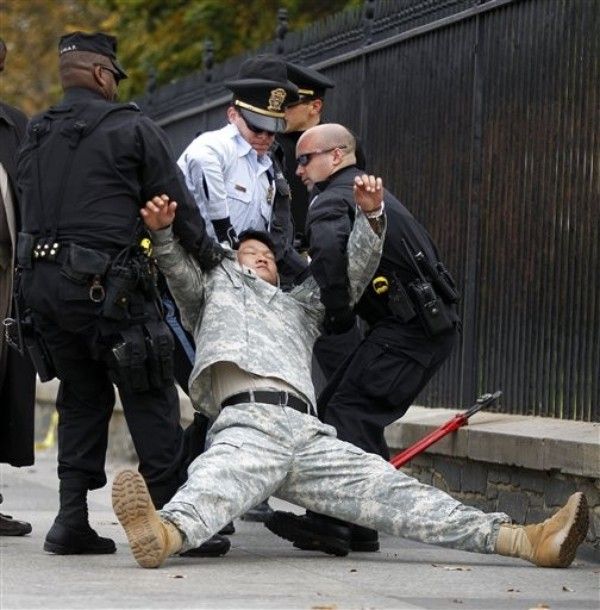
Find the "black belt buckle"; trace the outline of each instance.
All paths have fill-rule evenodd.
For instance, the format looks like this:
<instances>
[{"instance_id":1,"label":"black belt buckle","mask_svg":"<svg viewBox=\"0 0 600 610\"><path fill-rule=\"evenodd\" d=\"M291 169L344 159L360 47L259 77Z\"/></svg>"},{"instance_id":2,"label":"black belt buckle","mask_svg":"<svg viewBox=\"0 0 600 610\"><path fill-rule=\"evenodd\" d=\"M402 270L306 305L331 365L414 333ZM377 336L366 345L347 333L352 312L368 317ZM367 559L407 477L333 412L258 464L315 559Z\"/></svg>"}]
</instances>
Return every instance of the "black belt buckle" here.
<instances>
[{"instance_id":1,"label":"black belt buckle","mask_svg":"<svg viewBox=\"0 0 600 610\"><path fill-rule=\"evenodd\" d=\"M47 240L38 240L33 249L33 258L36 260L45 260L49 262L56 262L56 259L61 249L62 245L54 240L51 239Z\"/></svg>"}]
</instances>

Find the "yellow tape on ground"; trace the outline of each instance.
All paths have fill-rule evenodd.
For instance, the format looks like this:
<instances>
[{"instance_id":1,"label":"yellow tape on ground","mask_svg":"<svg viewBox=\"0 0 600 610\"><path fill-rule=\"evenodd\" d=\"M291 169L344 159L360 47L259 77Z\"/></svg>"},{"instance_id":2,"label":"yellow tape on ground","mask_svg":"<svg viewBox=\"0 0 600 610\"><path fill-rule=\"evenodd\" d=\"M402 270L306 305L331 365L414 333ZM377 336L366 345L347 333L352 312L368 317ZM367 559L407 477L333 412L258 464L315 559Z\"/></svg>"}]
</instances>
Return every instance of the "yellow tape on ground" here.
<instances>
[{"instance_id":1,"label":"yellow tape on ground","mask_svg":"<svg viewBox=\"0 0 600 610\"><path fill-rule=\"evenodd\" d=\"M42 450L49 449L54 447L56 443L56 434L59 418L58 412L54 411L51 417L50 423L46 434L44 440L35 444L35 450Z\"/></svg>"}]
</instances>

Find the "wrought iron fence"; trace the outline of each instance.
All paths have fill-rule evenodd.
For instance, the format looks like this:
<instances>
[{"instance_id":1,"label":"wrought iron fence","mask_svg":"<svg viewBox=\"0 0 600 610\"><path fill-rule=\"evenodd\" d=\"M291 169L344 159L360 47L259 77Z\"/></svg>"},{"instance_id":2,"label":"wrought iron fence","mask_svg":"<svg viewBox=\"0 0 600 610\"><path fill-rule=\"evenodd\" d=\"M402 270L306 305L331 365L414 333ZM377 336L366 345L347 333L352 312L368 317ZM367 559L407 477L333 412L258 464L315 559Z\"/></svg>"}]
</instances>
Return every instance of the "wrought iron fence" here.
<instances>
[{"instance_id":1,"label":"wrought iron fence","mask_svg":"<svg viewBox=\"0 0 600 610\"><path fill-rule=\"evenodd\" d=\"M369 165L429 229L463 288L462 313L464 328L460 347L418 400L432 406L468 405L480 391L503 389L502 411L585 421L600 421L600 4L594 0L395 0L366 3L362 11L344 13L284 39L281 13L277 41L261 50L283 52L288 59L318 68L337 82L326 102L326 118L347 125L362 138ZM152 92L139 102L167 131L178 154L197 132L222 126L229 97L221 82L233 77L244 57L239 57Z\"/></svg>"}]
</instances>

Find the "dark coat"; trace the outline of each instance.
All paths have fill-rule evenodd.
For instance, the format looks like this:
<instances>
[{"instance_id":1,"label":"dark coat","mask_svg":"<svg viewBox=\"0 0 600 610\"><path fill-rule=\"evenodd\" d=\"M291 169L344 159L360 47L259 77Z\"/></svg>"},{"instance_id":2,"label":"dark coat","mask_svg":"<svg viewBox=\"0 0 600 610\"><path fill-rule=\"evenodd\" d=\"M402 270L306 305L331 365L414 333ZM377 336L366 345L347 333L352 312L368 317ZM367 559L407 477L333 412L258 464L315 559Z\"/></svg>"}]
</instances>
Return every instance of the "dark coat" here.
<instances>
[{"instance_id":1,"label":"dark coat","mask_svg":"<svg viewBox=\"0 0 600 610\"><path fill-rule=\"evenodd\" d=\"M5 374L0 393L0 462L8 463L14 466L24 466L34 464L34 432L35 372L29 358L23 358L16 351L8 349ZM16 203L18 195L16 185L16 158L19 145L24 135L27 122L26 116L17 109L0 102L0 161L8 175L10 188ZM14 234L20 230L20 221L18 209L13 210L15 223Z\"/></svg>"}]
</instances>

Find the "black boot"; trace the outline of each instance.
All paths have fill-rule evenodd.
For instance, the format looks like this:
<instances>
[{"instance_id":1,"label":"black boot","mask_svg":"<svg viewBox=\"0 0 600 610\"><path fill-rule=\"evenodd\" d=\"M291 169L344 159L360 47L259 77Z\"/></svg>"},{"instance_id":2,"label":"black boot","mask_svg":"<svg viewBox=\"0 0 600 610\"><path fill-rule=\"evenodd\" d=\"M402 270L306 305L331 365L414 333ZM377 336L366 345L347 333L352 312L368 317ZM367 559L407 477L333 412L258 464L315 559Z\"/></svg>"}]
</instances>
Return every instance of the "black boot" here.
<instances>
[{"instance_id":1,"label":"black boot","mask_svg":"<svg viewBox=\"0 0 600 610\"><path fill-rule=\"evenodd\" d=\"M32 529L31 525L29 523L14 519L11 515L0 514L0 536L22 536L31 533Z\"/></svg>"},{"instance_id":2,"label":"black boot","mask_svg":"<svg viewBox=\"0 0 600 610\"><path fill-rule=\"evenodd\" d=\"M228 523L218 532L218 534L226 536L234 534L236 530L233 521L232 521Z\"/></svg>"},{"instance_id":3,"label":"black boot","mask_svg":"<svg viewBox=\"0 0 600 610\"><path fill-rule=\"evenodd\" d=\"M216 557L224 555L230 550L231 544L228 538L219 534L215 534L201 545L199 547L180 553L180 556L185 557Z\"/></svg>"},{"instance_id":4,"label":"black boot","mask_svg":"<svg viewBox=\"0 0 600 610\"><path fill-rule=\"evenodd\" d=\"M14 519L12 516L0 513L0 536L22 536L31 533L32 529L31 524L26 522ZM0 494L0 505L3 500L2 494Z\"/></svg>"},{"instance_id":5,"label":"black boot","mask_svg":"<svg viewBox=\"0 0 600 610\"><path fill-rule=\"evenodd\" d=\"M60 481L60 508L57 516L45 539L44 550L51 553L64 555L79 554L109 554L116 552L116 546L111 539L100 537L89 525L86 499L87 489L68 481Z\"/></svg>"},{"instance_id":6,"label":"black boot","mask_svg":"<svg viewBox=\"0 0 600 610\"><path fill-rule=\"evenodd\" d=\"M380 546L379 543L378 532L372 529L356 525L352 525L351 542L350 547L353 552L374 552L379 551Z\"/></svg>"},{"instance_id":7,"label":"black boot","mask_svg":"<svg viewBox=\"0 0 600 610\"><path fill-rule=\"evenodd\" d=\"M271 517L274 512L268 502L268 499L267 499L255 506L250 509L240 517L243 521L258 522L265 522Z\"/></svg>"},{"instance_id":8,"label":"black boot","mask_svg":"<svg viewBox=\"0 0 600 610\"><path fill-rule=\"evenodd\" d=\"M317 550L337 556L346 556L351 549L352 531L352 525L340 520L310 512L303 516L299 516L292 513L280 511L275 511L265 524L270 531L283 538L292 542L296 548L304 550Z\"/></svg>"}]
</instances>

